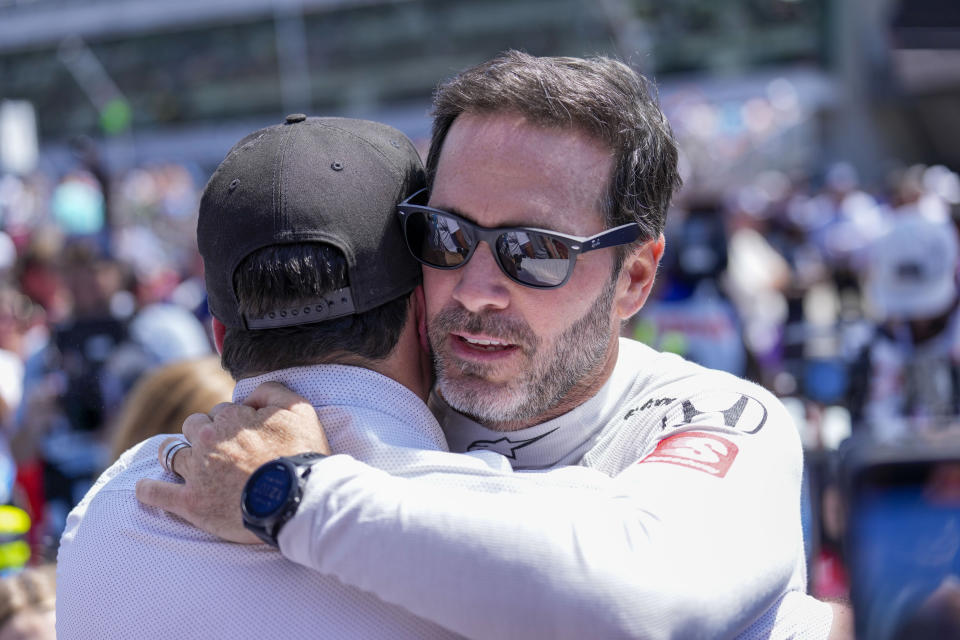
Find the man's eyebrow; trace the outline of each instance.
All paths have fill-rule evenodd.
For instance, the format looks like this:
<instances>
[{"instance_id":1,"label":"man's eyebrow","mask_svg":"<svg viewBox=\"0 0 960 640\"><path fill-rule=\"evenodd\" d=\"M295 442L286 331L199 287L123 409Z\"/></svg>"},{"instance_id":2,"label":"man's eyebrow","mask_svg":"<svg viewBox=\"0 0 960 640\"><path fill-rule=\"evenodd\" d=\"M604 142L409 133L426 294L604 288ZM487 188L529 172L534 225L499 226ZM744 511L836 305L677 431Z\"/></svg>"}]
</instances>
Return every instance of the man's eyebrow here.
<instances>
[{"instance_id":1,"label":"man's eyebrow","mask_svg":"<svg viewBox=\"0 0 960 640\"><path fill-rule=\"evenodd\" d=\"M516 228L520 228L537 229L545 231L550 231L558 233L564 233L555 231L549 227L544 226L527 222L510 222L496 225L495 227L485 227L481 225L473 218L465 212L456 207L448 207L429 205L431 208L453 214L465 219L478 226L491 229Z\"/></svg>"},{"instance_id":2,"label":"man's eyebrow","mask_svg":"<svg viewBox=\"0 0 960 640\"><path fill-rule=\"evenodd\" d=\"M467 213L456 207L452 207L436 206L430 205L430 207L438 210L453 214L477 224L476 220L471 217Z\"/></svg>"}]
</instances>

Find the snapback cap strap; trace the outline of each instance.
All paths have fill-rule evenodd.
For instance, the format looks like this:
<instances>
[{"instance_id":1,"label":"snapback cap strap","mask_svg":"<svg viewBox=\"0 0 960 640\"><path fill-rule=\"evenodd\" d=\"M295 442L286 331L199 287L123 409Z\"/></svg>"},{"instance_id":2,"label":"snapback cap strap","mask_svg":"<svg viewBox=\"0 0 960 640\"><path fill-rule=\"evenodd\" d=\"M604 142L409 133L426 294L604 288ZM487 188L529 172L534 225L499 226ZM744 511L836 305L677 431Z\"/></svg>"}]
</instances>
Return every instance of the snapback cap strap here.
<instances>
[{"instance_id":1,"label":"snapback cap strap","mask_svg":"<svg viewBox=\"0 0 960 640\"><path fill-rule=\"evenodd\" d=\"M320 297L306 299L294 306L269 311L261 316L252 316L244 314L243 319L248 330L258 330L316 323L354 314L355 310L350 287L345 287L330 292Z\"/></svg>"}]
</instances>

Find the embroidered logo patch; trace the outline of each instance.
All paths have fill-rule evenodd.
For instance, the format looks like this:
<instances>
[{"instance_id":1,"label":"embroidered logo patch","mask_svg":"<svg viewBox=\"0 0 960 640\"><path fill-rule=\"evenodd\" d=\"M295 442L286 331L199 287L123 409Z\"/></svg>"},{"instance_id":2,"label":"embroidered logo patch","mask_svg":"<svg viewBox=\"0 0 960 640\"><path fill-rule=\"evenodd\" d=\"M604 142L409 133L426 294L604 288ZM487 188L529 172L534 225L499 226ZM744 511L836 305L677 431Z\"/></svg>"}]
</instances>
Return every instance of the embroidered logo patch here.
<instances>
[{"instance_id":1,"label":"embroidered logo patch","mask_svg":"<svg viewBox=\"0 0 960 640\"><path fill-rule=\"evenodd\" d=\"M739 450L736 444L726 438L711 433L701 432L686 432L663 439L651 454L642 459L638 463L664 462L698 470L720 478L726 475Z\"/></svg>"},{"instance_id":2,"label":"embroidered logo patch","mask_svg":"<svg viewBox=\"0 0 960 640\"><path fill-rule=\"evenodd\" d=\"M675 405L663 416L662 429L671 429L700 423L720 427L724 426L748 434L758 433L767 420L767 409L761 402L750 396L734 392L720 391L711 391L698 394Z\"/></svg>"},{"instance_id":3,"label":"embroidered logo patch","mask_svg":"<svg viewBox=\"0 0 960 640\"><path fill-rule=\"evenodd\" d=\"M544 438L558 429L554 429L534 438L526 439L513 440L508 437L502 437L496 440L477 440L468 445L466 451L486 450L490 450L501 454L510 459L516 460L518 450L531 445Z\"/></svg>"}]
</instances>

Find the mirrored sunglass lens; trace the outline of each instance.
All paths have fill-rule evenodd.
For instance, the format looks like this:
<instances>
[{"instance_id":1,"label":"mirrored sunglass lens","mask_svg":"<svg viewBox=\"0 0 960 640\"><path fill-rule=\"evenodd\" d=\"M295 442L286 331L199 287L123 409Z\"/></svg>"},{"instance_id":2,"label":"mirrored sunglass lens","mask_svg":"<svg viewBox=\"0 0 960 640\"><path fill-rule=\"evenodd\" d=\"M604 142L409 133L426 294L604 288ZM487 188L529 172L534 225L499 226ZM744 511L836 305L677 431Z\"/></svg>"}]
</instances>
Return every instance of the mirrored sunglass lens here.
<instances>
[{"instance_id":1,"label":"mirrored sunglass lens","mask_svg":"<svg viewBox=\"0 0 960 640\"><path fill-rule=\"evenodd\" d=\"M472 241L468 230L460 225L456 219L438 214L414 210L407 218L406 235L412 252L426 263L440 267L456 266L463 263L467 258Z\"/></svg>"},{"instance_id":2,"label":"mirrored sunglass lens","mask_svg":"<svg viewBox=\"0 0 960 640\"><path fill-rule=\"evenodd\" d=\"M514 231L501 234L497 241L497 250L503 267L510 275L520 282L536 286L556 286L565 280L570 266L568 246L555 239L535 233Z\"/></svg>"}]
</instances>

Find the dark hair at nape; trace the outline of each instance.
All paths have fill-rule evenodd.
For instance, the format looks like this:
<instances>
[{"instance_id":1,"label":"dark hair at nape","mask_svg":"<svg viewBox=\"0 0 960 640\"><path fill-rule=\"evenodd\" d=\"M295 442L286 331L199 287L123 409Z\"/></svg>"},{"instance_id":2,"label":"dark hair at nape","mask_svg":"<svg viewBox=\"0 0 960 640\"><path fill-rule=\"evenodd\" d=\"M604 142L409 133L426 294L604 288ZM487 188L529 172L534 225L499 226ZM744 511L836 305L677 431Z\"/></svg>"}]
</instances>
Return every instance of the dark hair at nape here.
<instances>
[{"instance_id":1,"label":"dark hair at nape","mask_svg":"<svg viewBox=\"0 0 960 640\"><path fill-rule=\"evenodd\" d=\"M368 311L313 324L258 330L226 328L221 358L223 366L236 379L285 368L329 362L344 358L358 357L367 360L382 360L392 352L406 323L409 295L405 295ZM320 242L271 246L254 252L241 262L234 274L234 286L241 314L261 315L270 309L295 305L305 298L312 298L349 285L346 261L339 249Z\"/></svg>"},{"instance_id":2,"label":"dark hair at nape","mask_svg":"<svg viewBox=\"0 0 960 640\"><path fill-rule=\"evenodd\" d=\"M443 143L456 117L465 112L481 113L516 112L537 125L580 129L607 144L615 156L613 173L605 201L605 215L608 228L636 221L642 228L641 241L655 239L663 232L667 210L673 194L682 185L678 170L678 149L670 126L658 105L654 89L647 79L623 63L610 58L537 57L511 49L486 62L463 71L439 86L434 94L432 139L426 165L428 185L432 188Z\"/></svg>"}]
</instances>

